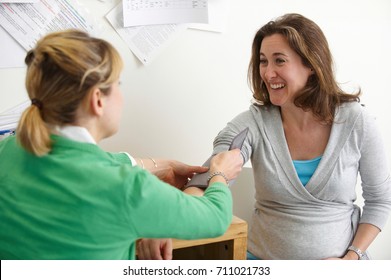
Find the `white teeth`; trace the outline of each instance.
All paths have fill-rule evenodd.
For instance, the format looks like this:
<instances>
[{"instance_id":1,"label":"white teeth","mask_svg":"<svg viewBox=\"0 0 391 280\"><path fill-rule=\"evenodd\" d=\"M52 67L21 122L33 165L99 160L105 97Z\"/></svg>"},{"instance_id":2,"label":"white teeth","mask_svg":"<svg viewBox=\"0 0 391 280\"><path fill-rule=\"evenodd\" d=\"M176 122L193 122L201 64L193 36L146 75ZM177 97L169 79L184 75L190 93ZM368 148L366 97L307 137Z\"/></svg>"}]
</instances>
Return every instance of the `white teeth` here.
<instances>
[{"instance_id":1,"label":"white teeth","mask_svg":"<svg viewBox=\"0 0 391 280\"><path fill-rule=\"evenodd\" d=\"M270 84L270 87L273 89L277 89L282 88L286 85L282 84Z\"/></svg>"}]
</instances>

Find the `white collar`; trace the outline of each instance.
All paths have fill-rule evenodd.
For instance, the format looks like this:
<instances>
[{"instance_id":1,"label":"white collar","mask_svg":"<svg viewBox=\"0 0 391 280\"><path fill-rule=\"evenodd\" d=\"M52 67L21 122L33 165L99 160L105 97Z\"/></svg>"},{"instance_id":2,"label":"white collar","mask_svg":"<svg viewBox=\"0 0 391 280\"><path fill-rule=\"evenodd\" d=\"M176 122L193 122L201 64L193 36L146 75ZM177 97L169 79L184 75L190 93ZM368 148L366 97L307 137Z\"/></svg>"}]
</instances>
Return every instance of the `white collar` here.
<instances>
[{"instance_id":1,"label":"white collar","mask_svg":"<svg viewBox=\"0 0 391 280\"><path fill-rule=\"evenodd\" d=\"M68 125L67 126L57 127L55 129L56 133L59 135L77 142L85 142L87 143L96 144L96 143L95 139L91 136L90 132L84 127Z\"/></svg>"},{"instance_id":2,"label":"white collar","mask_svg":"<svg viewBox=\"0 0 391 280\"><path fill-rule=\"evenodd\" d=\"M85 127L66 125L68 126L61 126L63 127L56 126L54 129L55 133L61 136L74 141L87 143L96 144L96 142L89 132ZM136 166L137 164L136 160L129 154L126 152L122 152L124 153L128 156L132 164L132 166Z\"/></svg>"}]
</instances>

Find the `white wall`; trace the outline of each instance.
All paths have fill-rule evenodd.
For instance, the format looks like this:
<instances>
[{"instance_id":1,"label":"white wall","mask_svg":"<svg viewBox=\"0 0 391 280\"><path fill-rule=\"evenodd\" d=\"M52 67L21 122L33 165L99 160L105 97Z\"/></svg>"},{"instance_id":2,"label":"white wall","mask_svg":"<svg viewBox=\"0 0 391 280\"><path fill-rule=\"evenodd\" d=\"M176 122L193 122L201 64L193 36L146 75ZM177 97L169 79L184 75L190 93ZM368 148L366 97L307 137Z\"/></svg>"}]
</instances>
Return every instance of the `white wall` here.
<instances>
[{"instance_id":1,"label":"white wall","mask_svg":"<svg viewBox=\"0 0 391 280\"><path fill-rule=\"evenodd\" d=\"M229 19L225 33L215 33L196 30L187 30L176 40L149 66L143 66L131 52L103 17L119 1L80 0L100 19L104 28L102 37L109 40L118 48L126 64L122 79L122 88L125 95L125 110L120 132L114 138L103 141L101 145L111 151L126 150L136 156L151 156L177 159L193 164L201 164L211 153L213 137L237 114L247 109L250 103L251 96L246 77L252 39L255 31L269 20L286 12L298 12L312 19L320 25L327 37L335 59L338 79L348 91L359 86L364 90L362 100L372 112L377 115L389 150L388 154L391 163L391 136L388 132L387 122L390 118L389 105L391 100L389 88L391 57L389 53L391 49L390 31L391 23L391 0L335 0L323 1L301 0L276 0L272 1L250 0L232 0ZM24 87L24 77L25 69L0 69L0 81L2 88L0 112L27 99ZM370 248L375 259L391 259L391 221ZM236 208L245 207L249 204L236 206Z\"/></svg>"}]
</instances>

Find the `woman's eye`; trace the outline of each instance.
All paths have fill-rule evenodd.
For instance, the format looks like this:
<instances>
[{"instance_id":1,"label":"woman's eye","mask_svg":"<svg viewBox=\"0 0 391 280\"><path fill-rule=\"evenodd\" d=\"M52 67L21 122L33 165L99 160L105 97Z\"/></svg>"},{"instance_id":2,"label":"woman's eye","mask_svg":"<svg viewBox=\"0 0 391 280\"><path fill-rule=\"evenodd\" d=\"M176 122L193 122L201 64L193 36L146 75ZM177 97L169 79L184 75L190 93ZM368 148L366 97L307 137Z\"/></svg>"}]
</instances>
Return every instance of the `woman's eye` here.
<instances>
[{"instance_id":1,"label":"woman's eye","mask_svg":"<svg viewBox=\"0 0 391 280\"><path fill-rule=\"evenodd\" d=\"M264 65L267 64L267 60L266 59L262 59L261 57L260 61L260 65Z\"/></svg>"},{"instance_id":2,"label":"woman's eye","mask_svg":"<svg viewBox=\"0 0 391 280\"><path fill-rule=\"evenodd\" d=\"M285 60L280 58L276 58L276 64L282 64L286 61Z\"/></svg>"}]
</instances>

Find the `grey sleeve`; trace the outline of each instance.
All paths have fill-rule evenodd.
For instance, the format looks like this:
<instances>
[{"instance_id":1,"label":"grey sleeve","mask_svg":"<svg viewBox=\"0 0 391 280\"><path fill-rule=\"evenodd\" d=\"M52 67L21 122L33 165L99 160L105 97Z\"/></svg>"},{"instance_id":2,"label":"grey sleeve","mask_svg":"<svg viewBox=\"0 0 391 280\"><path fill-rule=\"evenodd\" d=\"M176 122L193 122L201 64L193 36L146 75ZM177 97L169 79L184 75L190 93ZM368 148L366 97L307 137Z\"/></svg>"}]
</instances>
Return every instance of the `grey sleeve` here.
<instances>
[{"instance_id":1,"label":"grey sleeve","mask_svg":"<svg viewBox=\"0 0 391 280\"><path fill-rule=\"evenodd\" d=\"M380 229L382 229L386 223L391 209L391 185L390 170L385 145L384 145L381 133L376 123L376 119L364 109L363 114L363 136L360 150L361 152L361 157L359 163L359 172L360 172L364 203L363 211L360 223L367 223L375 225Z\"/></svg>"},{"instance_id":2,"label":"grey sleeve","mask_svg":"<svg viewBox=\"0 0 391 280\"><path fill-rule=\"evenodd\" d=\"M232 121L228 122L226 127L221 130L215 138L213 143L214 147L213 154L228 150L231 143L234 137L243 130L247 127L250 129L245 140L242 147L241 152L244 162L245 163L250 159L252 151L251 139L254 132L254 119L250 111L247 111L242 113L235 117Z\"/></svg>"}]
</instances>

